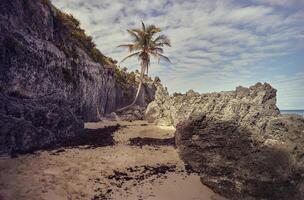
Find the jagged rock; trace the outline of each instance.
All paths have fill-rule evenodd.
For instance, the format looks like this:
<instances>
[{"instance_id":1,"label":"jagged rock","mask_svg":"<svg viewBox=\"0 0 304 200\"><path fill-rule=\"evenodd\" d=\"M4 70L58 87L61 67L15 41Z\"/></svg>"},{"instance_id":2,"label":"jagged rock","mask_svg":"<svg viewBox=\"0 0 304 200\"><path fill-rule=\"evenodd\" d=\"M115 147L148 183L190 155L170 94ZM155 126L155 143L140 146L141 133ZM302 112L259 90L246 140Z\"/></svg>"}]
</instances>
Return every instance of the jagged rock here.
<instances>
[{"instance_id":1,"label":"jagged rock","mask_svg":"<svg viewBox=\"0 0 304 200\"><path fill-rule=\"evenodd\" d=\"M70 105L60 100L56 101L56 98L40 98L42 99L19 98L8 96L0 93L0 154L5 153L29 152L38 149L51 147L53 145L57 142L83 133L83 121L77 119L69 110Z\"/></svg>"},{"instance_id":2,"label":"jagged rock","mask_svg":"<svg viewBox=\"0 0 304 200\"><path fill-rule=\"evenodd\" d=\"M280 199L303 199L303 192L304 162L303 158L304 152L304 119L299 116L292 116L280 115L276 103L276 91L268 84L259 83L248 88L238 86L235 91L205 94L200 95L191 91L183 95L168 96L167 92L160 86L156 93L156 99L148 107L146 111L146 117L158 123L164 122L175 125L177 124L176 141L179 153L182 159L200 173L202 182L219 193L231 199L265 199L269 200Z\"/></svg>"},{"instance_id":3,"label":"jagged rock","mask_svg":"<svg viewBox=\"0 0 304 200\"><path fill-rule=\"evenodd\" d=\"M286 115L271 117L264 121L262 129L254 127L258 119L252 118L252 124L248 126L242 122L209 116L203 114L191 120L184 121L177 125L176 140L180 157L196 171L200 173L202 183L210 187L215 191L232 200L278 200L300 200L304 198L304 161L303 157L304 153L304 118L300 116L286 116Z\"/></svg>"},{"instance_id":4,"label":"jagged rock","mask_svg":"<svg viewBox=\"0 0 304 200\"><path fill-rule=\"evenodd\" d=\"M144 112L145 108L140 106L135 106L131 107L131 108L120 113L119 114L119 119L122 120L130 121L139 120L143 120Z\"/></svg>"},{"instance_id":5,"label":"jagged rock","mask_svg":"<svg viewBox=\"0 0 304 200\"><path fill-rule=\"evenodd\" d=\"M166 125L171 125L172 122L170 114L170 104L171 100L168 92L166 88L159 84L156 88L155 97L154 101L151 102L147 107L144 114L144 118L149 122L155 122L159 124Z\"/></svg>"},{"instance_id":6,"label":"jagged rock","mask_svg":"<svg viewBox=\"0 0 304 200\"><path fill-rule=\"evenodd\" d=\"M203 113L212 116L217 115L223 118L232 119L238 121L249 121L253 118L257 119L256 123L259 123L260 119L262 122L264 117L279 115L279 110L276 106L276 90L266 83L265 84L257 83L257 84L248 88L241 87L237 87L235 91L202 94L200 95L191 90L184 95L178 93L170 97L167 91L162 85L158 85L154 101L149 104L145 112L145 119L151 122L155 122L159 124L173 125L176 126L178 122L186 120L191 116L199 115Z\"/></svg>"},{"instance_id":7,"label":"jagged rock","mask_svg":"<svg viewBox=\"0 0 304 200\"><path fill-rule=\"evenodd\" d=\"M202 183L203 183L222 195L234 200L297 200L304 199L304 158L304 118L296 115L281 115L276 105L276 90L267 84L258 83L248 88L238 86L235 91L201 94L190 91L185 94L176 94L169 96L165 88L158 86L155 100L149 104L145 112L145 118L151 122L175 125L177 129L175 136L179 154L184 162L200 173Z\"/></svg>"},{"instance_id":8,"label":"jagged rock","mask_svg":"<svg viewBox=\"0 0 304 200\"><path fill-rule=\"evenodd\" d=\"M136 106L136 105L127 109L116 113L117 112L113 112L105 117L105 119L110 120L108 119L115 121L121 120L122 121L130 121L139 120L143 120L144 112L145 108L141 106Z\"/></svg>"},{"instance_id":9,"label":"jagged rock","mask_svg":"<svg viewBox=\"0 0 304 200\"><path fill-rule=\"evenodd\" d=\"M111 112L113 113L109 113L111 114L107 116L106 119L110 119L114 121L116 121L120 120L119 116L114 112Z\"/></svg>"}]
</instances>

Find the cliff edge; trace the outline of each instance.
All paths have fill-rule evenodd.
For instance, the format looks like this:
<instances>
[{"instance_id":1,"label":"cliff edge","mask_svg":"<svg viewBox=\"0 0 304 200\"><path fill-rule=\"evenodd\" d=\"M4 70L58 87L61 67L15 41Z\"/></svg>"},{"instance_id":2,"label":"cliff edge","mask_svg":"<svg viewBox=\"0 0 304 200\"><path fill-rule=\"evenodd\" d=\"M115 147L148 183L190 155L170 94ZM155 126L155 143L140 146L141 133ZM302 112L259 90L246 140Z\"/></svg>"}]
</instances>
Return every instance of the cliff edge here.
<instances>
[{"instance_id":1,"label":"cliff edge","mask_svg":"<svg viewBox=\"0 0 304 200\"><path fill-rule=\"evenodd\" d=\"M138 73L128 72L116 65L116 61L102 54L96 47L91 37L86 35L78 20L71 15L62 12L51 4L49 0L2 0L0 6L0 100L0 152L25 151L42 146L81 132L83 125L83 121L95 121L112 112L131 103L136 93L138 82ZM153 99L156 88L154 80L147 76L143 91L136 105L145 107ZM70 123L65 123L67 118Z\"/></svg>"}]
</instances>

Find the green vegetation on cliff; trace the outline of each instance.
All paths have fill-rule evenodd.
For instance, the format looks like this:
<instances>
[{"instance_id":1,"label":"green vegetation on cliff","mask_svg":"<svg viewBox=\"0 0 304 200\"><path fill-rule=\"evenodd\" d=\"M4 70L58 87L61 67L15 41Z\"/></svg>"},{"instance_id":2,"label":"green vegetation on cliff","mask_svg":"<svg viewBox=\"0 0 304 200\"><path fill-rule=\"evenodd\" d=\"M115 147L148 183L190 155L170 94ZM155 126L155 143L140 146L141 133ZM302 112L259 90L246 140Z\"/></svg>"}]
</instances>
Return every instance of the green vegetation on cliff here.
<instances>
[{"instance_id":1,"label":"green vegetation on cliff","mask_svg":"<svg viewBox=\"0 0 304 200\"><path fill-rule=\"evenodd\" d=\"M61 38L65 39L69 38L75 44L87 53L94 61L99 63L103 65L108 65L113 66L111 65L116 64L116 61L111 58L105 56L97 49L95 44L93 41L91 36L86 35L85 31L81 28L80 27L80 22L76 19L70 14L66 14L58 10L56 10L56 24L58 28L67 34L65 38ZM74 58L75 54L75 52L74 54L75 48L66 47L62 39L62 42L59 46L66 54Z\"/></svg>"},{"instance_id":2,"label":"green vegetation on cliff","mask_svg":"<svg viewBox=\"0 0 304 200\"><path fill-rule=\"evenodd\" d=\"M104 55L96 48L96 44L93 42L93 38L85 33L85 30L80 27L80 22L71 14L67 14L54 7L49 0L39 0L45 5L51 7L54 11L54 20L55 30L57 34L56 46L65 53L66 56L74 59L78 59L77 47L85 51L88 56L94 61L104 66L114 69L114 77L116 81L121 87L126 88L136 84L136 73L132 72L127 72L126 68L122 69L117 65L117 61L111 58ZM65 81L72 83L76 81L73 78L73 71L67 69L63 69Z\"/></svg>"},{"instance_id":3,"label":"green vegetation on cliff","mask_svg":"<svg viewBox=\"0 0 304 200\"><path fill-rule=\"evenodd\" d=\"M113 66L118 62L113 59L104 55L96 48L96 44L93 41L92 37L87 35L85 32L85 30L80 27L80 22L71 14L67 14L54 7L49 0L41 0L42 4L50 7L54 10L55 14L54 23L56 30L59 36L58 38L60 42L55 45L59 48L69 57L73 58L77 58L75 46L79 47L87 53L95 62L108 66ZM74 44L74 46L69 46L66 44Z\"/></svg>"}]
</instances>

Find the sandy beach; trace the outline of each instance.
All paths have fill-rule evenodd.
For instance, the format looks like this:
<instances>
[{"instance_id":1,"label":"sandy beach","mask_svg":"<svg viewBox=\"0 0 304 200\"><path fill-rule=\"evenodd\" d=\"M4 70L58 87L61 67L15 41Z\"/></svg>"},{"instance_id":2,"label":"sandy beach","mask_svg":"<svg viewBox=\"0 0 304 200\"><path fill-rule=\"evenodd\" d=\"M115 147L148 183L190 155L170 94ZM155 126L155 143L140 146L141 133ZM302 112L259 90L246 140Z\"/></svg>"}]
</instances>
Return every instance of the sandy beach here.
<instances>
[{"instance_id":1,"label":"sandy beach","mask_svg":"<svg viewBox=\"0 0 304 200\"><path fill-rule=\"evenodd\" d=\"M199 176L186 166L180 159L174 146L174 128L157 126L143 121L126 122L108 121L94 123L87 123L85 128L98 130L107 126L113 126L120 123L120 128L112 134L114 145L100 146L92 146L86 145L47 150L36 152L32 154L19 155L15 158L7 157L0 157L0 200L63 200L92 199L96 200L103 199L132 200L136 199L163 200L169 200L173 199L178 200L222 200L224 199L205 186L200 183Z\"/></svg>"}]
</instances>

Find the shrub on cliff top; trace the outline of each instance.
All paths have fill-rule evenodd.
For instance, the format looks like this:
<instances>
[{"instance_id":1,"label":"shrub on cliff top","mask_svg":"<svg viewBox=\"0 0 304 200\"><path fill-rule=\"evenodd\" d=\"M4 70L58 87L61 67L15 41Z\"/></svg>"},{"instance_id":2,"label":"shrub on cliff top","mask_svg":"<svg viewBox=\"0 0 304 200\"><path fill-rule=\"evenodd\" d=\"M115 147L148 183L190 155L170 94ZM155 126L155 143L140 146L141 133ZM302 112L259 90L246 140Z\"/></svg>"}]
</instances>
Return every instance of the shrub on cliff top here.
<instances>
[{"instance_id":1,"label":"shrub on cliff top","mask_svg":"<svg viewBox=\"0 0 304 200\"><path fill-rule=\"evenodd\" d=\"M51 4L50 0L41 0L41 2L45 5L50 6Z\"/></svg>"},{"instance_id":2,"label":"shrub on cliff top","mask_svg":"<svg viewBox=\"0 0 304 200\"><path fill-rule=\"evenodd\" d=\"M67 14L54 7L49 0L40 0L44 5L51 6L55 11L55 16L54 23L57 36L57 42L56 46L65 53L66 56L72 58L76 59L78 55L75 47L77 46L83 50L89 55L92 60L103 65L110 66L114 68L114 75L117 81L121 86L125 87L129 84L135 83L135 74L125 72L121 72L117 65L117 61L109 57L104 56L96 47L95 43L93 41L92 37L87 35L84 30L80 26L80 22L71 14ZM71 81L73 72L65 72L65 77L66 81Z\"/></svg>"},{"instance_id":3,"label":"shrub on cliff top","mask_svg":"<svg viewBox=\"0 0 304 200\"><path fill-rule=\"evenodd\" d=\"M131 87L129 86L134 86L136 83L136 74L133 72L128 72L123 69L117 68L115 68L114 76L116 81L121 87L126 88Z\"/></svg>"},{"instance_id":4,"label":"shrub on cliff top","mask_svg":"<svg viewBox=\"0 0 304 200\"><path fill-rule=\"evenodd\" d=\"M80 27L80 22L70 14L63 13L63 12L57 9L56 8L55 25L55 26L58 30L58 32L60 36L60 43L56 45L60 48L60 49L64 51L67 56L72 57L75 55L73 51L76 49L69 47L67 41L71 42L72 44L76 45L86 52L94 61L99 63L103 65L107 65L112 66L117 63L116 61L103 55L96 47L96 46L91 36L86 35L85 31Z\"/></svg>"}]
</instances>

